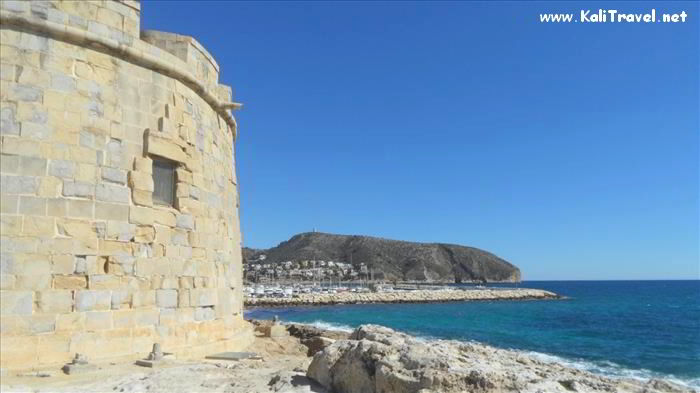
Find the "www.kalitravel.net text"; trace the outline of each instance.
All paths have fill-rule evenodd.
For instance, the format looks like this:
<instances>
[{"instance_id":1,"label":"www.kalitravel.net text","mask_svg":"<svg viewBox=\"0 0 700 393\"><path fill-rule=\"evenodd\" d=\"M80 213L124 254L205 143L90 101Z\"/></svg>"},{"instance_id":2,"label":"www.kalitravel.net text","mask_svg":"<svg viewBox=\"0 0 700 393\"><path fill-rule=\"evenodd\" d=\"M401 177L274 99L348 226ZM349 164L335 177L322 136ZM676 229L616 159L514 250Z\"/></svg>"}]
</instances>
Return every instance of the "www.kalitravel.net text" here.
<instances>
[{"instance_id":1,"label":"www.kalitravel.net text","mask_svg":"<svg viewBox=\"0 0 700 393\"><path fill-rule=\"evenodd\" d=\"M688 20L689 16L686 11L682 10L678 12L665 13L652 9L645 13L627 13L623 11L614 9L600 9L596 10L580 10L579 14L569 13L540 13L539 18L540 22L545 23L684 23Z\"/></svg>"}]
</instances>

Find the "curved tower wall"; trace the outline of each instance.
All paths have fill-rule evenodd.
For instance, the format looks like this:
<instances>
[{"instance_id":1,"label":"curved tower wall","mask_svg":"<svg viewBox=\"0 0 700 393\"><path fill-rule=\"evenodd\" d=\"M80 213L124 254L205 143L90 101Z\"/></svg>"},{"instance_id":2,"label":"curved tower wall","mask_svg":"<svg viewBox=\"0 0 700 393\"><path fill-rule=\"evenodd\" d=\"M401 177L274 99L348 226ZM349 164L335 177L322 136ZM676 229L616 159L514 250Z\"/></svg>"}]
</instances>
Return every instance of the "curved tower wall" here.
<instances>
[{"instance_id":1,"label":"curved tower wall","mask_svg":"<svg viewBox=\"0 0 700 393\"><path fill-rule=\"evenodd\" d=\"M234 159L235 121L230 114L231 89L218 83L219 65L194 38L174 34L140 30L140 3L136 1L1 1L0 6L1 269L0 367L13 369L39 367L67 362L77 352L93 360L143 356L159 341L165 351L191 356L240 348L248 344L251 334L242 318L242 276L237 184ZM154 203L153 158L172 163L175 173L172 207Z\"/></svg>"}]
</instances>

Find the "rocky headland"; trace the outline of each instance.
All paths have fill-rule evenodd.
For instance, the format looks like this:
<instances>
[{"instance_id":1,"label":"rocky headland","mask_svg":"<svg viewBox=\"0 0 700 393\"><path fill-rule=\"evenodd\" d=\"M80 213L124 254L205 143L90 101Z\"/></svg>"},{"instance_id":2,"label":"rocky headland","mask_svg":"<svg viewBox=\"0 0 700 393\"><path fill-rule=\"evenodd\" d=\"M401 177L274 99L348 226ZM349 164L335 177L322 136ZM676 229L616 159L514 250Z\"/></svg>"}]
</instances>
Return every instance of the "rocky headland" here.
<instances>
[{"instance_id":1,"label":"rocky headland","mask_svg":"<svg viewBox=\"0 0 700 393\"><path fill-rule=\"evenodd\" d=\"M314 232L298 234L270 249L259 249L243 248L244 263L249 264L259 260L264 253L264 264L275 264L287 261L297 262L306 260L339 261L354 264L364 264L372 271L375 278L391 281L414 282L515 282L521 281L521 273L518 267L491 253L477 248L453 244L412 242L357 235L343 235Z\"/></svg>"},{"instance_id":2,"label":"rocky headland","mask_svg":"<svg viewBox=\"0 0 700 393\"><path fill-rule=\"evenodd\" d=\"M552 292L537 289L516 288L518 289L458 289L424 290L381 292L344 292L333 294L301 294L296 297L246 297L245 306L284 306L317 305L357 304L372 303L417 303L440 302L467 301L512 300L527 300L558 299L558 295Z\"/></svg>"}]
</instances>

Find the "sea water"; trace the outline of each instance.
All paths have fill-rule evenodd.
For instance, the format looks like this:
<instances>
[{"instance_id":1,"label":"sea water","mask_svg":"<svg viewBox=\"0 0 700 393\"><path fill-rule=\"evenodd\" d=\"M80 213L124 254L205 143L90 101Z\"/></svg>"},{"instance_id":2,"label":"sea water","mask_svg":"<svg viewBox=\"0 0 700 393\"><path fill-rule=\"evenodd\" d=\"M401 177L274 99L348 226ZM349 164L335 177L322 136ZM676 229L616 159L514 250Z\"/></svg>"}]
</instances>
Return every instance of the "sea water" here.
<instances>
[{"instance_id":1,"label":"sea water","mask_svg":"<svg viewBox=\"0 0 700 393\"><path fill-rule=\"evenodd\" d=\"M498 347L530 352L544 360L555 361L609 376L640 378L665 378L700 389L700 280L688 281L535 281L523 282L518 286L549 290L568 298L561 300L455 302L449 303L349 305L252 309L246 312L246 318L268 319L277 314L283 321L310 323L326 327L349 329L368 323L378 324L421 337L477 341Z\"/></svg>"}]
</instances>

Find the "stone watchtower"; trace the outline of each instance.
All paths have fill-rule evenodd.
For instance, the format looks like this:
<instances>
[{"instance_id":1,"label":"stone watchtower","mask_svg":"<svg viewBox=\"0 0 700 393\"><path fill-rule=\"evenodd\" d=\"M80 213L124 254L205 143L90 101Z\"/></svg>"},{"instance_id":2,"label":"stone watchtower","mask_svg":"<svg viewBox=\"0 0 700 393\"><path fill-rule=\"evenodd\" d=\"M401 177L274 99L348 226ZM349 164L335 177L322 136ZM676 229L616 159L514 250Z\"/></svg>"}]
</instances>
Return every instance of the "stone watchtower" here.
<instances>
[{"instance_id":1,"label":"stone watchtower","mask_svg":"<svg viewBox=\"0 0 700 393\"><path fill-rule=\"evenodd\" d=\"M231 102L231 88L218 83L219 67L213 57L192 37L153 31L140 31L140 3L136 1L0 1L1 264L0 368L20 369L65 363L78 352L94 359L145 356L157 342L167 351L194 356L244 347L252 336L242 317L242 271L237 182L234 161L236 123L229 111L239 105Z\"/></svg>"}]
</instances>

